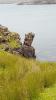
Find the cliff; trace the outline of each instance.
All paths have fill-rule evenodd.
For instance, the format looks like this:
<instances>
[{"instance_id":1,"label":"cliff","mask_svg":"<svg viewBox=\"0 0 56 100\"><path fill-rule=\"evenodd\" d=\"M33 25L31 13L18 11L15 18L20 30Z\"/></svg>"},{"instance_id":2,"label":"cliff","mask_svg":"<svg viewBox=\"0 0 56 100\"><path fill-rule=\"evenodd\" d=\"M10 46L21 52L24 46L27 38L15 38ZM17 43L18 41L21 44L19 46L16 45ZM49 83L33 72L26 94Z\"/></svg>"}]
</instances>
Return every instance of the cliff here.
<instances>
[{"instance_id":1,"label":"cliff","mask_svg":"<svg viewBox=\"0 0 56 100\"><path fill-rule=\"evenodd\" d=\"M17 49L16 51L17 53L19 49L16 48L20 48L20 50L26 51L22 53L26 56L26 53L29 58L29 48L31 48L30 50L30 54L33 47L31 45L34 38L34 34L30 33L26 34L25 37L23 45L20 41L20 37L18 33L12 32L9 31L8 28L0 25L0 100L50 100L48 99L52 100L56 100L56 62L43 62L37 61L34 59L27 59L24 57L18 54L14 54L13 55L13 50ZM15 53L15 50L14 52ZM27 50L27 53L26 52Z\"/></svg>"},{"instance_id":2,"label":"cliff","mask_svg":"<svg viewBox=\"0 0 56 100\"><path fill-rule=\"evenodd\" d=\"M14 32L10 32L7 27L0 25L0 52L1 50L5 51L10 52L10 53L19 55L19 54L25 57L27 57L36 58L35 54L35 50L31 45L33 41L34 35L32 32L25 35L24 43L22 44L20 40L20 35L18 33Z\"/></svg>"}]
</instances>

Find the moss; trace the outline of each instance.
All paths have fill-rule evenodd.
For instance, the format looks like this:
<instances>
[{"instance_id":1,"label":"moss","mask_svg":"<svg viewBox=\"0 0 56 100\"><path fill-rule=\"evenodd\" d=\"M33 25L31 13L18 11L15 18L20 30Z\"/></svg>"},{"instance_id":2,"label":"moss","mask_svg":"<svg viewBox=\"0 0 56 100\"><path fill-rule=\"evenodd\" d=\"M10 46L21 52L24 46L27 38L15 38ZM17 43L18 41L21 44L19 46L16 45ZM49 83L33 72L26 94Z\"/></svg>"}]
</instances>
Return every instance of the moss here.
<instances>
[{"instance_id":1,"label":"moss","mask_svg":"<svg viewBox=\"0 0 56 100\"><path fill-rule=\"evenodd\" d=\"M8 42L9 47L13 48L17 48L21 46L19 42L18 44L17 41L13 39L12 40Z\"/></svg>"},{"instance_id":2,"label":"moss","mask_svg":"<svg viewBox=\"0 0 56 100\"><path fill-rule=\"evenodd\" d=\"M2 44L0 44L0 49L3 49L4 47L4 45Z\"/></svg>"},{"instance_id":3,"label":"moss","mask_svg":"<svg viewBox=\"0 0 56 100\"><path fill-rule=\"evenodd\" d=\"M0 32L0 36L2 36L2 38L3 38L8 41L5 43L1 42L3 43L0 43L0 49L2 49L6 47L6 43L8 46L8 47L12 48L16 48L21 47L20 41L20 39L18 43L17 40L18 39L16 39L12 36L18 34L14 32L12 32L8 35L6 36L2 35L4 34Z\"/></svg>"}]
</instances>

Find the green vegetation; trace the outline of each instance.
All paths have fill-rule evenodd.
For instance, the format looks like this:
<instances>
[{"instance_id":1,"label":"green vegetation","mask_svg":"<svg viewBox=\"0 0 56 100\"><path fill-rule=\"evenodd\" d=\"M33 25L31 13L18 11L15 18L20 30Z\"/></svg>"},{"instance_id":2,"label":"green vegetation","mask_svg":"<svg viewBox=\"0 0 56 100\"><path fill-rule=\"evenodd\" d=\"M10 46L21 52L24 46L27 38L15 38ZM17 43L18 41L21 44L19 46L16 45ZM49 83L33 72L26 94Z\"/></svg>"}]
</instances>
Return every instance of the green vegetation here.
<instances>
[{"instance_id":1,"label":"green vegetation","mask_svg":"<svg viewBox=\"0 0 56 100\"><path fill-rule=\"evenodd\" d=\"M43 93L40 93L39 99L37 100L56 100L56 83L55 85L49 88L45 89Z\"/></svg>"},{"instance_id":2,"label":"green vegetation","mask_svg":"<svg viewBox=\"0 0 56 100\"><path fill-rule=\"evenodd\" d=\"M13 48L17 48L21 46L20 43L16 43L18 42L14 39L10 39L10 41L8 43L9 47Z\"/></svg>"},{"instance_id":3,"label":"green vegetation","mask_svg":"<svg viewBox=\"0 0 56 100\"><path fill-rule=\"evenodd\" d=\"M0 100L56 100L56 85L53 84L56 84L56 63L54 62L41 62L31 59L27 59L23 57L14 55L3 51L0 51ZM48 96L49 94L50 96L50 97Z\"/></svg>"},{"instance_id":4,"label":"green vegetation","mask_svg":"<svg viewBox=\"0 0 56 100\"><path fill-rule=\"evenodd\" d=\"M19 34L18 34L14 32L10 32L9 35L4 36L4 35L5 34L0 32L0 50L3 49L5 49L7 47L11 48L11 49L20 47L19 48L21 47L20 39L18 38L20 38ZM7 42L1 42L5 40Z\"/></svg>"},{"instance_id":5,"label":"green vegetation","mask_svg":"<svg viewBox=\"0 0 56 100\"><path fill-rule=\"evenodd\" d=\"M18 38L19 41L17 43L16 35L17 37L17 33L13 32L11 32L11 36L8 37L9 41L8 42L9 47L12 48L16 48L21 47L20 40Z\"/></svg>"}]
</instances>

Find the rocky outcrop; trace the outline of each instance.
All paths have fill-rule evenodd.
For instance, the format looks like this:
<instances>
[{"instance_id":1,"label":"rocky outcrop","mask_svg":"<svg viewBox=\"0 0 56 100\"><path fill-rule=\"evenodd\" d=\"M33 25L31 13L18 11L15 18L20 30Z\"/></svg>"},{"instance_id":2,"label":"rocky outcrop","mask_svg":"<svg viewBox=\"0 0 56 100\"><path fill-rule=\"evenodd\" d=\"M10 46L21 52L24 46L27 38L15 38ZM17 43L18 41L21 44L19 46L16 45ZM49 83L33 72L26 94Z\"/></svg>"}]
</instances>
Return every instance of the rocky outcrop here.
<instances>
[{"instance_id":1,"label":"rocky outcrop","mask_svg":"<svg viewBox=\"0 0 56 100\"><path fill-rule=\"evenodd\" d=\"M4 43L8 41L4 38L5 37L0 36L0 43Z\"/></svg>"},{"instance_id":2,"label":"rocky outcrop","mask_svg":"<svg viewBox=\"0 0 56 100\"><path fill-rule=\"evenodd\" d=\"M25 57L32 58L36 58L35 53L35 49L31 46L23 45L22 48L22 55Z\"/></svg>"},{"instance_id":3,"label":"rocky outcrop","mask_svg":"<svg viewBox=\"0 0 56 100\"><path fill-rule=\"evenodd\" d=\"M44 4L56 4L56 0L18 0L18 3L16 4L21 5L36 5L41 4L39 5Z\"/></svg>"},{"instance_id":4,"label":"rocky outcrop","mask_svg":"<svg viewBox=\"0 0 56 100\"><path fill-rule=\"evenodd\" d=\"M19 54L25 57L32 58L36 58L35 53L35 49L31 46L35 35L31 32L32 33L25 34L25 37L23 45L20 40L21 40L21 39L19 34L14 32L10 32L7 27L0 25L0 50L3 50L9 52L13 54L15 54L19 55Z\"/></svg>"},{"instance_id":5,"label":"rocky outcrop","mask_svg":"<svg viewBox=\"0 0 56 100\"><path fill-rule=\"evenodd\" d=\"M31 32L32 33L25 34L25 37L24 42L22 46L22 50L20 51L22 51L22 55L26 57L36 58L35 54L35 50L31 45L33 41L35 35Z\"/></svg>"},{"instance_id":6,"label":"rocky outcrop","mask_svg":"<svg viewBox=\"0 0 56 100\"><path fill-rule=\"evenodd\" d=\"M14 32L10 32L7 27L0 25L0 51L2 49L1 46L3 46L3 50L7 51L11 51L16 47L17 48L21 46L22 44L20 41L20 35L18 33Z\"/></svg>"},{"instance_id":7,"label":"rocky outcrop","mask_svg":"<svg viewBox=\"0 0 56 100\"><path fill-rule=\"evenodd\" d=\"M32 33L25 34L24 45L31 46L31 45L33 41L33 39L35 35L31 32Z\"/></svg>"},{"instance_id":8,"label":"rocky outcrop","mask_svg":"<svg viewBox=\"0 0 56 100\"><path fill-rule=\"evenodd\" d=\"M32 33L25 34L25 37L24 42L20 48L14 48L13 51L14 54L20 54L25 57L30 58L36 58L35 54L35 50L31 45L33 41L35 35L31 32Z\"/></svg>"}]
</instances>

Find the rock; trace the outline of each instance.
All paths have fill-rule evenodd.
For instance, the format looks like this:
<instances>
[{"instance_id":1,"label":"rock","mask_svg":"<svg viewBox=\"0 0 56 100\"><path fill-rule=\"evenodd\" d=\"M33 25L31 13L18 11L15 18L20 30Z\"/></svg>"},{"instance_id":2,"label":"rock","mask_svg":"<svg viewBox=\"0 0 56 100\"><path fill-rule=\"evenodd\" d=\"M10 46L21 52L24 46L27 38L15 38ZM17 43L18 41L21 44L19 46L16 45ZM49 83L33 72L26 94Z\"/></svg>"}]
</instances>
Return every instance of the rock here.
<instances>
[{"instance_id":1,"label":"rock","mask_svg":"<svg viewBox=\"0 0 56 100\"><path fill-rule=\"evenodd\" d=\"M9 51L9 46L6 44L5 43L4 51Z\"/></svg>"},{"instance_id":2,"label":"rock","mask_svg":"<svg viewBox=\"0 0 56 100\"><path fill-rule=\"evenodd\" d=\"M5 51L9 51L9 47L5 47Z\"/></svg>"},{"instance_id":3,"label":"rock","mask_svg":"<svg viewBox=\"0 0 56 100\"><path fill-rule=\"evenodd\" d=\"M22 46L21 51L20 53L25 57L36 58L35 54L35 50L31 45L33 41L33 39L35 35L31 32L31 33L26 34L25 37L24 42Z\"/></svg>"},{"instance_id":4,"label":"rock","mask_svg":"<svg viewBox=\"0 0 56 100\"><path fill-rule=\"evenodd\" d=\"M12 54L17 54L24 55L22 53L22 49L20 48L13 48L12 52L14 53Z\"/></svg>"},{"instance_id":5,"label":"rock","mask_svg":"<svg viewBox=\"0 0 56 100\"><path fill-rule=\"evenodd\" d=\"M8 32L3 32L3 35L6 36L11 33L9 32L9 30Z\"/></svg>"},{"instance_id":6,"label":"rock","mask_svg":"<svg viewBox=\"0 0 56 100\"><path fill-rule=\"evenodd\" d=\"M8 31L8 28L4 26L0 25L0 32L3 32L1 33L6 32Z\"/></svg>"},{"instance_id":7,"label":"rock","mask_svg":"<svg viewBox=\"0 0 56 100\"><path fill-rule=\"evenodd\" d=\"M18 39L16 39L16 42L19 43L21 41Z\"/></svg>"},{"instance_id":8,"label":"rock","mask_svg":"<svg viewBox=\"0 0 56 100\"><path fill-rule=\"evenodd\" d=\"M1 36L0 37L0 43L5 43L7 40Z\"/></svg>"},{"instance_id":9,"label":"rock","mask_svg":"<svg viewBox=\"0 0 56 100\"><path fill-rule=\"evenodd\" d=\"M2 40L2 36L0 36L0 44Z\"/></svg>"},{"instance_id":10,"label":"rock","mask_svg":"<svg viewBox=\"0 0 56 100\"><path fill-rule=\"evenodd\" d=\"M31 33L25 34L25 37L23 45L20 40L21 39L19 34L15 32L10 32L7 27L0 25L0 44L3 45L3 50L9 52L13 54L17 54L18 55L19 54L25 57L32 58L36 58L35 54L35 50L34 47L31 46L35 35L33 34L35 33L29 32Z\"/></svg>"},{"instance_id":11,"label":"rock","mask_svg":"<svg viewBox=\"0 0 56 100\"><path fill-rule=\"evenodd\" d=\"M11 36L12 38L16 40L16 39L20 40L21 39L19 34L14 32L11 34Z\"/></svg>"},{"instance_id":12,"label":"rock","mask_svg":"<svg viewBox=\"0 0 56 100\"><path fill-rule=\"evenodd\" d=\"M32 33L25 34L24 45L31 46L34 36L35 35L31 32Z\"/></svg>"},{"instance_id":13,"label":"rock","mask_svg":"<svg viewBox=\"0 0 56 100\"><path fill-rule=\"evenodd\" d=\"M33 39L35 35L31 32L31 33L26 34L25 37L23 45L19 48L14 48L13 51L14 54L19 54L25 57L30 58L36 58L35 54L35 50L31 45L33 41Z\"/></svg>"},{"instance_id":14,"label":"rock","mask_svg":"<svg viewBox=\"0 0 56 100\"><path fill-rule=\"evenodd\" d=\"M20 40L20 35L18 33L14 32L10 32L7 27L0 25L0 44L3 48L4 51L9 51L7 52L13 53L13 48L21 46L22 44ZM0 49L2 50L1 46Z\"/></svg>"},{"instance_id":15,"label":"rock","mask_svg":"<svg viewBox=\"0 0 56 100\"><path fill-rule=\"evenodd\" d=\"M22 48L22 55L25 57L36 58L35 53L35 49L31 46L23 45Z\"/></svg>"}]
</instances>

